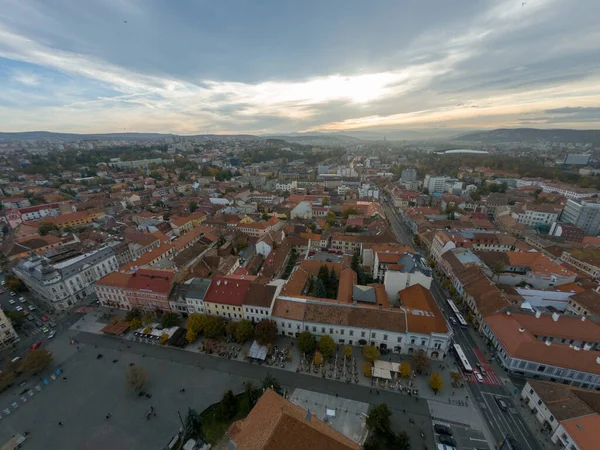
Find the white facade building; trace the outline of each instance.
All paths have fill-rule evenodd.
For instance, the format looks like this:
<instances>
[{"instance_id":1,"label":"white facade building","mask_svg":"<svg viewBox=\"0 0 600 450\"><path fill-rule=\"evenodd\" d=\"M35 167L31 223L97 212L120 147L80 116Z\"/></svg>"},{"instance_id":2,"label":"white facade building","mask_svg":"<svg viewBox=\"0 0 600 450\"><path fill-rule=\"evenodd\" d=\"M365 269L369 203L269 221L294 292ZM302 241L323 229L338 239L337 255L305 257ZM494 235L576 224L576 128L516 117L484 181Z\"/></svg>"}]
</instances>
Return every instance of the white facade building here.
<instances>
[{"instance_id":1,"label":"white facade building","mask_svg":"<svg viewBox=\"0 0 600 450\"><path fill-rule=\"evenodd\" d=\"M10 346L15 342L19 340L18 334L15 331L10 320L6 316L3 310L0 309L0 349L6 348Z\"/></svg>"}]
</instances>

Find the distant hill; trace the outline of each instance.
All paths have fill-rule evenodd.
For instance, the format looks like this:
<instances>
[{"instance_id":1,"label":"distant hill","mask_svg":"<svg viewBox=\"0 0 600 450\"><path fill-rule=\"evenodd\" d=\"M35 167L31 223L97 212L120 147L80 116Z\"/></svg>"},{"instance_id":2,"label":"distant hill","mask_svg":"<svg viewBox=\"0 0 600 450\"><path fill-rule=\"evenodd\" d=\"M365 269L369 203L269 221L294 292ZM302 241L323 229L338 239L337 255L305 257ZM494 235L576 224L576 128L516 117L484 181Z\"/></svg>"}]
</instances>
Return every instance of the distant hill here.
<instances>
[{"instance_id":1,"label":"distant hill","mask_svg":"<svg viewBox=\"0 0 600 450\"><path fill-rule=\"evenodd\" d=\"M37 140L60 141L95 140L120 140L124 139L135 140L146 140L166 138L173 135L168 134L154 133L117 133L95 134L58 133L43 131L30 131L28 132L0 132L0 141L19 140Z\"/></svg>"},{"instance_id":2,"label":"distant hill","mask_svg":"<svg viewBox=\"0 0 600 450\"><path fill-rule=\"evenodd\" d=\"M547 129L520 128L516 129L497 129L489 131L483 131L464 134L453 138L457 141L464 141L494 143L519 142L537 142L544 141L562 143L588 143L597 145L600 144L600 130L583 130L561 129Z\"/></svg>"}]
</instances>

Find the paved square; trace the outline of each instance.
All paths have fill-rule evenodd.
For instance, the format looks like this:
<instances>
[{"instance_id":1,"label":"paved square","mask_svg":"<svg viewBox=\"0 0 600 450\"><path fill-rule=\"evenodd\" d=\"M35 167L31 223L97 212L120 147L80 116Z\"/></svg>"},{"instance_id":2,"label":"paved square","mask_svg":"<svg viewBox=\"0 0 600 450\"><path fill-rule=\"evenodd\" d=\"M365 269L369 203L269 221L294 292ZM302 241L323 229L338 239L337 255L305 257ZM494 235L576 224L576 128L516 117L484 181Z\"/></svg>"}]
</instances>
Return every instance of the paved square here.
<instances>
[{"instance_id":1,"label":"paved square","mask_svg":"<svg viewBox=\"0 0 600 450\"><path fill-rule=\"evenodd\" d=\"M13 434L26 430L31 432L31 440L27 442L26 449L62 450L77 449L144 450L152 448L164 448L180 426L177 410L185 417L188 407L192 407L199 411L220 400L225 390L241 391L246 378L191 366L103 348L95 350L93 346L82 346L61 364L68 381L58 379L49 383L45 388L0 421L0 442L4 444ZM145 369L148 375L148 383L144 390L152 394L151 399L143 399L126 390L125 377L130 362ZM0 407L4 408L16 400L13 389L0 395ZM144 413L152 404L158 415L147 420ZM39 381L31 378L28 385L34 386ZM103 353L103 359L96 359L98 353ZM111 419L106 419L107 412L112 414ZM185 393L178 392L185 386ZM60 420L65 426L58 426Z\"/></svg>"}]
</instances>

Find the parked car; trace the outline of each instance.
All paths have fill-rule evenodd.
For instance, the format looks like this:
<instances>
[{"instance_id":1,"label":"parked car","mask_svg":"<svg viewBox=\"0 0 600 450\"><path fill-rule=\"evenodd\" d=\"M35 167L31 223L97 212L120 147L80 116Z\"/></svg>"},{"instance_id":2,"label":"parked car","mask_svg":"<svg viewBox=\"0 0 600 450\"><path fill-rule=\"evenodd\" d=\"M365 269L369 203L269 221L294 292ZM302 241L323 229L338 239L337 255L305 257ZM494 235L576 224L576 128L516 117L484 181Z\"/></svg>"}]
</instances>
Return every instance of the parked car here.
<instances>
[{"instance_id":1,"label":"parked car","mask_svg":"<svg viewBox=\"0 0 600 450\"><path fill-rule=\"evenodd\" d=\"M52 339L56 334L56 332L55 331L51 331L48 336L48 339Z\"/></svg>"},{"instance_id":2,"label":"parked car","mask_svg":"<svg viewBox=\"0 0 600 450\"><path fill-rule=\"evenodd\" d=\"M332 262L332 259L330 258L326 258L326 262Z\"/></svg>"},{"instance_id":3,"label":"parked car","mask_svg":"<svg viewBox=\"0 0 600 450\"><path fill-rule=\"evenodd\" d=\"M36 326L40 328L44 326L43 325L42 322L38 321L36 321Z\"/></svg>"},{"instance_id":4,"label":"parked car","mask_svg":"<svg viewBox=\"0 0 600 450\"><path fill-rule=\"evenodd\" d=\"M19 297L19 301L22 303L25 303L26 301L27 300L23 297Z\"/></svg>"},{"instance_id":5,"label":"parked car","mask_svg":"<svg viewBox=\"0 0 600 450\"><path fill-rule=\"evenodd\" d=\"M4 294L4 292L1 288L0 290L0 295L3 294Z\"/></svg>"},{"instance_id":6,"label":"parked car","mask_svg":"<svg viewBox=\"0 0 600 450\"><path fill-rule=\"evenodd\" d=\"M43 333L48 333L49 331L50 330L46 327L42 327L41 330Z\"/></svg>"},{"instance_id":7,"label":"parked car","mask_svg":"<svg viewBox=\"0 0 600 450\"><path fill-rule=\"evenodd\" d=\"M40 341L35 342L32 346L31 346L29 350L34 350L39 348L42 344L42 342Z\"/></svg>"},{"instance_id":8,"label":"parked car","mask_svg":"<svg viewBox=\"0 0 600 450\"><path fill-rule=\"evenodd\" d=\"M15 310L21 312L23 311L23 307L19 306L18 306L14 309L17 309Z\"/></svg>"},{"instance_id":9,"label":"parked car","mask_svg":"<svg viewBox=\"0 0 600 450\"><path fill-rule=\"evenodd\" d=\"M449 317L449 319L452 325L457 325L457 322L455 318L453 317Z\"/></svg>"},{"instance_id":10,"label":"parked car","mask_svg":"<svg viewBox=\"0 0 600 450\"><path fill-rule=\"evenodd\" d=\"M41 318L42 321L44 322L48 322L49 320L46 316L42 315Z\"/></svg>"},{"instance_id":11,"label":"parked car","mask_svg":"<svg viewBox=\"0 0 600 450\"><path fill-rule=\"evenodd\" d=\"M9 301L9 305L10 303L11 305L16 303L14 299L11 298Z\"/></svg>"},{"instance_id":12,"label":"parked car","mask_svg":"<svg viewBox=\"0 0 600 450\"><path fill-rule=\"evenodd\" d=\"M17 294L15 292L10 292L12 293L9 295L14 296Z\"/></svg>"},{"instance_id":13,"label":"parked car","mask_svg":"<svg viewBox=\"0 0 600 450\"><path fill-rule=\"evenodd\" d=\"M448 426L441 424L435 424L434 427L434 431L438 434L443 435L452 436L453 434L452 430Z\"/></svg>"},{"instance_id":14,"label":"parked car","mask_svg":"<svg viewBox=\"0 0 600 450\"><path fill-rule=\"evenodd\" d=\"M33 316L29 315L28 317L27 315L27 320L30 321L30 322L35 320L35 318Z\"/></svg>"},{"instance_id":15,"label":"parked car","mask_svg":"<svg viewBox=\"0 0 600 450\"><path fill-rule=\"evenodd\" d=\"M439 435L438 438L440 443L454 447L457 445L455 440L453 437L445 435Z\"/></svg>"},{"instance_id":16,"label":"parked car","mask_svg":"<svg viewBox=\"0 0 600 450\"><path fill-rule=\"evenodd\" d=\"M487 373L483 366L481 365L483 364L477 363L476 365L482 375L485 376Z\"/></svg>"},{"instance_id":17,"label":"parked car","mask_svg":"<svg viewBox=\"0 0 600 450\"><path fill-rule=\"evenodd\" d=\"M499 407L502 411L507 411L508 407L507 403L499 397L495 396L495 400Z\"/></svg>"},{"instance_id":18,"label":"parked car","mask_svg":"<svg viewBox=\"0 0 600 450\"><path fill-rule=\"evenodd\" d=\"M35 306L30 304L29 306L29 310L32 311L36 310L36 307Z\"/></svg>"},{"instance_id":19,"label":"parked car","mask_svg":"<svg viewBox=\"0 0 600 450\"><path fill-rule=\"evenodd\" d=\"M483 381L484 381L482 376L478 371L474 370L473 372L476 378L479 383L483 383Z\"/></svg>"}]
</instances>

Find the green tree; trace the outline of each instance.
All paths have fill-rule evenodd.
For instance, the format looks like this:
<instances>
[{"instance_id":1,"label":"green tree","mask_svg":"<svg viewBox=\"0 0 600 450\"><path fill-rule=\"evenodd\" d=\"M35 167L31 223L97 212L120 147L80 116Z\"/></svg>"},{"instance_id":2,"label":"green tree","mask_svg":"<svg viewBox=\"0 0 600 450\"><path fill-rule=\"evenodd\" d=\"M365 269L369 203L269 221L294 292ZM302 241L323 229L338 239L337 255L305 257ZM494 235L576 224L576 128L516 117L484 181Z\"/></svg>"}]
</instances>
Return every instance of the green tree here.
<instances>
[{"instance_id":1,"label":"green tree","mask_svg":"<svg viewBox=\"0 0 600 450\"><path fill-rule=\"evenodd\" d=\"M314 352L316 348L316 339L309 331L304 331L299 334L297 339L298 347L302 353L310 354Z\"/></svg>"},{"instance_id":2,"label":"green tree","mask_svg":"<svg viewBox=\"0 0 600 450\"><path fill-rule=\"evenodd\" d=\"M281 386L278 380L268 373L262 381L262 385L264 389L273 389L276 393L281 394L282 392Z\"/></svg>"},{"instance_id":3,"label":"green tree","mask_svg":"<svg viewBox=\"0 0 600 450\"><path fill-rule=\"evenodd\" d=\"M192 330L196 334L201 333L204 329L206 321L206 316L202 314L198 313L193 313L189 315L186 326L188 330Z\"/></svg>"},{"instance_id":4,"label":"green tree","mask_svg":"<svg viewBox=\"0 0 600 450\"><path fill-rule=\"evenodd\" d=\"M373 345L368 345L370 346L365 346L363 350L363 355L367 361L374 361L378 359L380 355L380 351L377 347Z\"/></svg>"},{"instance_id":5,"label":"green tree","mask_svg":"<svg viewBox=\"0 0 600 450\"><path fill-rule=\"evenodd\" d=\"M263 213L261 217L261 220L265 221L269 220L270 216L268 214L264 213Z\"/></svg>"},{"instance_id":6,"label":"green tree","mask_svg":"<svg viewBox=\"0 0 600 450\"><path fill-rule=\"evenodd\" d=\"M189 408L184 422L184 436L183 440L184 442L190 439L197 439L203 437L202 428L202 416L195 409Z\"/></svg>"},{"instance_id":7,"label":"green tree","mask_svg":"<svg viewBox=\"0 0 600 450\"><path fill-rule=\"evenodd\" d=\"M252 324L249 320L244 319L238 322L229 322L226 328L226 332L234 338L236 342L241 344L245 342L252 337L254 332Z\"/></svg>"},{"instance_id":8,"label":"green tree","mask_svg":"<svg viewBox=\"0 0 600 450\"><path fill-rule=\"evenodd\" d=\"M14 311L10 310L6 310L5 313L6 317L10 319L14 327L21 327L25 322L26 317L24 313L22 312Z\"/></svg>"},{"instance_id":9,"label":"green tree","mask_svg":"<svg viewBox=\"0 0 600 450\"><path fill-rule=\"evenodd\" d=\"M195 201L190 201L188 204L188 209L190 213L192 213L196 211L198 207L198 203Z\"/></svg>"},{"instance_id":10,"label":"green tree","mask_svg":"<svg viewBox=\"0 0 600 450\"><path fill-rule=\"evenodd\" d=\"M467 313L465 318L467 322L472 323L473 319L473 313L469 310Z\"/></svg>"},{"instance_id":11,"label":"green tree","mask_svg":"<svg viewBox=\"0 0 600 450\"><path fill-rule=\"evenodd\" d=\"M336 220L336 216L334 212L333 211L329 211L326 216L326 222L329 226L333 226L335 224Z\"/></svg>"},{"instance_id":12,"label":"green tree","mask_svg":"<svg viewBox=\"0 0 600 450\"><path fill-rule=\"evenodd\" d=\"M361 262L360 252L357 249L352 256L351 265L351 269L355 271L356 272L358 272Z\"/></svg>"},{"instance_id":13,"label":"green tree","mask_svg":"<svg viewBox=\"0 0 600 450\"><path fill-rule=\"evenodd\" d=\"M178 325L180 320L180 316L178 314L171 312L168 312L164 313L161 319L161 324L163 328L168 328L173 327Z\"/></svg>"},{"instance_id":14,"label":"green tree","mask_svg":"<svg viewBox=\"0 0 600 450\"><path fill-rule=\"evenodd\" d=\"M186 332L186 341L189 343L193 343L197 338L197 332L190 328L188 328Z\"/></svg>"},{"instance_id":15,"label":"green tree","mask_svg":"<svg viewBox=\"0 0 600 450\"><path fill-rule=\"evenodd\" d=\"M273 344L277 335L277 326L274 320L268 319L262 319L257 325L255 331L255 338L259 345L268 345Z\"/></svg>"},{"instance_id":16,"label":"green tree","mask_svg":"<svg viewBox=\"0 0 600 450\"><path fill-rule=\"evenodd\" d=\"M325 357L331 357L335 352L335 343L333 339L328 335L323 335L319 340L318 347Z\"/></svg>"},{"instance_id":17,"label":"green tree","mask_svg":"<svg viewBox=\"0 0 600 450\"><path fill-rule=\"evenodd\" d=\"M223 335L224 331L224 323L221 317L210 316L206 316L204 327L204 333L205 337L210 338L215 338Z\"/></svg>"},{"instance_id":18,"label":"green tree","mask_svg":"<svg viewBox=\"0 0 600 450\"><path fill-rule=\"evenodd\" d=\"M437 396L437 392L443 389L443 381L439 373L437 372L433 372L430 377L429 382L431 388Z\"/></svg>"},{"instance_id":19,"label":"green tree","mask_svg":"<svg viewBox=\"0 0 600 450\"><path fill-rule=\"evenodd\" d=\"M126 386L128 390L135 391L140 391L145 385L147 381L147 375L145 371L141 366L134 366L130 367L126 375Z\"/></svg>"},{"instance_id":20,"label":"green tree","mask_svg":"<svg viewBox=\"0 0 600 450\"><path fill-rule=\"evenodd\" d=\"M337 276L333 267L332 267L329 274L329 278L327 286L328 293L328 298L335 298L337 297L337 293L339 286L339 281Z\"/></svg>"},{"instance_id":21,"label":"green tree","mask_svg":"<svg viewBox=\"0 0 600 450\"><path fill-rule=\"evenodd\" d=\"M140 328L143 326L140 320L141 319L133 318L130 322L130 329L135 330Z\"/></svg>"},{"instance_id":22,"label":"green tree","mask_svg":"<svg viewBox=\"0 0 600 450\"><path fill-rule=\"evenodd\" d=\"M28 351L20 367L20 371L29 373L34 375L40 372L49 366L53 358L51 353L47 349L37 349Z\"/></svg>"},{"instance_id":23,"label":"green tree","mask_svg":"<svg viewBox=\"0 0 600 450\"><path fill-rule=\"evenodd\" d=\"M400 431L395 437L395 441L392 447L391 446L392 450L411 450L411 443L410 438L407 433L406 431Z\"/></svg>"},{"instance_id":24,"label":"green tree","mask_svg":"<svg viewBox=\"0 0 600 450\"><path fill-rule=\"evenodd\" d=\"M327 285L329 281L329 272L327 266L324 264L320 266L317 278L323 282L324 286L328 286Z\"/></svg>"},{"instance_id":25,"label":"green tree","mask_svg":"<svg viewBox=\"0 0 600 450\"><path fill-rule=\"evenodd\" d=\"M231 390L227 390L223 396L219 404L218 415L224 420L228 420L234 417L237 412L237 402L236 398Z\"/></svg>"},{"instance_id":26,"label":"green tree","mask_svg":"<svg viewBox=\"0 0 600 450\"><path fill-rule=\"evenodd\" d=\"M420 350L413 354L412 362L414 366L417 373L421 374L430 367L430 363L429 359L423 350Z\"/></svg>"},{"instance_id":27,"label":"green tree","mask_svg":"<svg viewBox=\"0 0 600 450\"><path fill-rule=\"evenodd\" d=\"M352 354L352 347L350 345L346 345L344 348L344 352L345 356L349 358Z\"/></svg>"},{"instance_id":28,"label":"green tree","mask_svg":"<svg viewBox=\"0 0 600 450\"><path fill-rule=\"evenodd\" d=\"M59 229L57 225L53 223L47 222L42 222L38 228L38 232L43 236L47 235L50 231L54 231Z\"/></svg>"},{"instance_id":29,"label":"green tree","mask_svg":"<svg viewBox=\"0 0 600 450\"><path fill-rule=\"evenodd\" d=\"M327 298L327 290L324 283L321 279L318 279L315 286L315 297L320 298Z\"/></svg>"},{"instance_id":30,"label":"green tree","mask_svg":"<svg viewBox=\"0 0 600 450\"><path fill-rule=\"evenodd\" d=\"M387 404L383 403L377 405L372 405L369 410L368 416L366 420L366 425L369 430L375 433L382 434L386 433L390 430L391 422L390 418L391 418L392 413L390 409Z\"/></svg>"},{"instance_id":31,"label":"green tree","mask_svg":"<svg viewBox=\"0 0 600 450\"><path fill-rule=\"evenodd\" d=\"M7 235L9 233L9 229L8 225L4 224L2 227L2 233L3 235Z\"/></svg>"},{"instance_id":32,"label":"green tree","mask_svg":"<svg viewBox=\"0 0 600 450\"><path fill-rule=\"evenodd\" d=\"M350 216L353 215L358 215L359 213L359 211L354 208L347 208L347 209L343 211L343 218L346 219Z\"/></svg>"},{"instance_id":33,"label":"green tree","mask_svg":"<svg viewBox=\"0 0 600 450\"><path fill-rule=\"evenodd\" d=\"M253 407L259 397L259 393L260 391L254 387L253 383L251 381L247 381L243 383L244 388L244 392L249 401L250 405L250 407Z\"/></svg>"}]
</instances>

